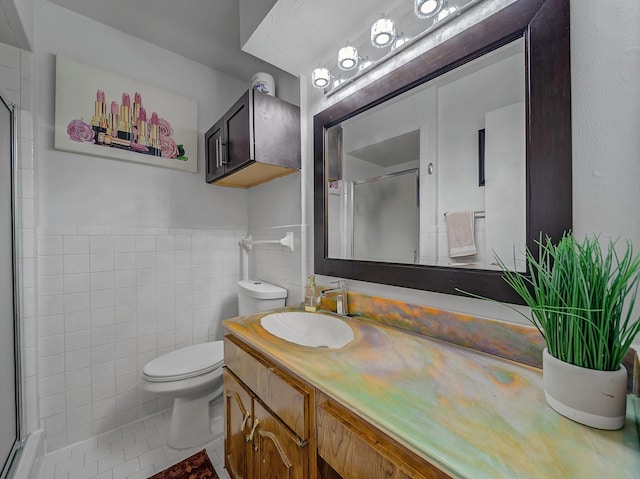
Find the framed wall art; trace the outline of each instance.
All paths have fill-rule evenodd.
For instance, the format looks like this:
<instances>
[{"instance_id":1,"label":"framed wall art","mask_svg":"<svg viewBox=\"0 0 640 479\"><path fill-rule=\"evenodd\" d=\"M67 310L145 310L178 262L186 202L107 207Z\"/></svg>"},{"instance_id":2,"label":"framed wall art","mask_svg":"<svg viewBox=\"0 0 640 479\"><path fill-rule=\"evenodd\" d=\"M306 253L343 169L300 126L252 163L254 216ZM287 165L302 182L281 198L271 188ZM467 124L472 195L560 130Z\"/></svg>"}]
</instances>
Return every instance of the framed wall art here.
<instances>
[{"instance_id":1,"label":"framed wall art","mask_svg":"<svg viewBox=\"0 0 640 479\"><path fill-rule=\"evenodd\" d=\"M194 172L197 172L197 104L194 100L101 68L77 61L61 55L56 55L55 145L56 149Z\"/></svg>"}]
</instances>

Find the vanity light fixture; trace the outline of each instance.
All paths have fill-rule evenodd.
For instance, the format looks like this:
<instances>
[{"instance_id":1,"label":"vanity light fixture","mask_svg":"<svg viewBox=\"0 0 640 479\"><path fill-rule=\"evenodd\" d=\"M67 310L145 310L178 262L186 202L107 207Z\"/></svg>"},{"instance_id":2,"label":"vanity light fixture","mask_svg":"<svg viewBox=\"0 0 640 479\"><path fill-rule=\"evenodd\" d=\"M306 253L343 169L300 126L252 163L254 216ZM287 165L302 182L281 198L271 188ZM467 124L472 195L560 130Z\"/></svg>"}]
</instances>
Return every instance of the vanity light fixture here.
<instances>
[{"instance_id":1,"label":"vanity light fixture","mask_svg":"<svg viewBox=\"0 0 640 479\"><path fill-rule=\"evenodd\" d=\"M347 44L338 51L338 64L339 68L343 70L348 71L352 70L357 67L359 60L358 54L358 50L354 47Z\"/></svg>"},{"instance_id":2,"label":"vanity light fixture","mask_svg":"<svg viewBox=\"0 0 640 479\"><path fill-rule=\"evenodd\" d=\"M410 38L403 33L405 32L403 32L398 35L397 35L395 40L391 46L391 50L394 50L399 47L406 43L406 42L410 40Z\"/></svg>"},{"instance_id":3,"label":"vanity light fixture","mask_svg":"<svg viewBox=\"0 0 640 479\"><path fill-rule=\"evenodd\" d=\"M366 69L372 69L398 53L411 44L421 39L432 30L439 27L464 11L483 0L413 0L414 13L418 18L431 20L427 22L411 21L407 27L412 36L408 36L403 32L397 33L395 21L383 13L373 23L370 28L370 42L380 53L373 53L374 62L360 54L370 48L365 45L353 46L348 42L338 49L336 57L338 70L346 77L341 79L335 75L327 68L319 66L312 71L311 78L313 86L324 91L328 96L336 87L348 83L359 76ZM422 23L422 31L415 34L414 30ZM405 14L411 8L411 4L407 0ZM331 66L335 74L339 73ZM390 47L386 52L385 47Z\"/></svg>"},{"instance_id":4,"label":"vanity light fixture","mask_svg":"<svg viewBox=\"0 0 640 479\"><path fill-rule=\"evenodd\" d=\"M371 42L374 47L379 48L384 48L391 45L395 39L395 25L393 20L386 17L384 12L379 19L374 22L371 28Z\"/></svg>"},{"instance_id":5,"label":"vanity light fixture","mask_svg":"<svg viewBox=\"0 0 640 479\"><path fill-rule=\"evenodd\" d=\"M331 75L328 69L323 67L317 67L312 72L312 84L317 88L323 89L330 85L329 84L331 79Z\"/></svg>"},{"instance_id":6,"label":"vanity light fixture","mask_svg":"<svg viewBox=\"0 0 640 479\"><path fill-rule=\"evenodd\" d=\"M443 0L414 0L414 12L417 17L422 19L431 18L435 16L441 9L443 4Z\"/></svg>"}]
</instances>

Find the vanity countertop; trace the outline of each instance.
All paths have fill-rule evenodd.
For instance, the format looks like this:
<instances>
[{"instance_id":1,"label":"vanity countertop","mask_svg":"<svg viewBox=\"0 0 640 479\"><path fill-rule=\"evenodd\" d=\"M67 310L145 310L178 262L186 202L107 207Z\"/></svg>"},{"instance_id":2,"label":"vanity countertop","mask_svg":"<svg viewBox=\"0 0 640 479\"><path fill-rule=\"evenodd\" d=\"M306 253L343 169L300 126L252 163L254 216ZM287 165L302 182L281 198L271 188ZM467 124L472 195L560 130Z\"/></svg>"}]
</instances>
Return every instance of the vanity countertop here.
<instances>
[{"instance_id":1,"label":"vanity countertop","mask_svg":"<svg viewBox=\"0 0 640 479\"><path fill-rule=\"evenodd\" d=\"M273 336L260 326L261 314L223 321L225 328L314 386L332 396L372 424L454 477L469 479L582 478L637 478L640 470L640 397L628 395L626 426L619 431L602 431L578 424L559 415L546 404L543 391L541 370L420 335L407 332L360 318L343 318L354 328L355 340L341 349L312 348L297 345Z\"/></svg>"}]
</instances>

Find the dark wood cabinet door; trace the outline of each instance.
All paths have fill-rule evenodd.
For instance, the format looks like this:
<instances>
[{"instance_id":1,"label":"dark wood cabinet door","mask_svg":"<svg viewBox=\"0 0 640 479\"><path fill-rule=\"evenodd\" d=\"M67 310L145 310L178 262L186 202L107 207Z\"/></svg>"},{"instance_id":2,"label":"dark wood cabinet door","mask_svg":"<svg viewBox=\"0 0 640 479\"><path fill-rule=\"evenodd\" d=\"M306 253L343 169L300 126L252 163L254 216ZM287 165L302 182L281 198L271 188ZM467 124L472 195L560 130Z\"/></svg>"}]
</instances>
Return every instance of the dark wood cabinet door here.
<instances>
[{"instance_id":1,"label":"dark wood cabinet door","mask_svg":"<svg viewBox=\"0 0 640 479\"><path fill-rule=\"evenodd\" d=\"M239 99L205 135L206 161L206 181L224 186L247 188L295 172L301 168L300 117L299 107L258 91L248 90Z\"/></svg>"},{"instance_id":2,"label":"dark wood cabinet door","mask_svg":"<svg viewBox=\"0 0 640 479\"><path fill-rule=\"evenodd\" d=\"M255 420L259 421L259 425L255 429L253 440L254 466L254 479L303 479L308 477L308 451L309 447L306 441L302 441L282 423L265 409L258 401L254 401Z\"/></svg>"},{"instance_id":3,"label":"dark wood cabinet door","mask_svg":"<svg viewBox=\"0 0 640 479\"><path fill-rule=\"evenodd\" d=\"M222 118L205 133L205 151L206 173L206 181L211 182L225 174L225 168L226 156L223 127L224 123Z\"/></svg>"},{"instance_id":4,"label":"dark wood cabinet door","mask_svg":"<svg viewBox=\"0 0 640 479\"><path fill-rule=\"evenodd\" d=\"M250 468L251 462L251 443L247 441L253 422L253 401L251 393L247 391L235 377L225 370L223 375L224 385L224 403L225 425L224 443L225 459L225 467L233 479L250 479L252 476Z\"/></svg>"},{"instance_id":5,"label":"dark wood cabinet door","mask_svg":"<svg viewBox=\"0 0 640 479\"><path fill-rule=\"evenodd\" d=\"M241 97L225 115L224 119L226 132L226 153L225 166L227 172L234 170L253 160L252 142L250 112L250 92L248 92Z\"/></svg>"}]
</instances>

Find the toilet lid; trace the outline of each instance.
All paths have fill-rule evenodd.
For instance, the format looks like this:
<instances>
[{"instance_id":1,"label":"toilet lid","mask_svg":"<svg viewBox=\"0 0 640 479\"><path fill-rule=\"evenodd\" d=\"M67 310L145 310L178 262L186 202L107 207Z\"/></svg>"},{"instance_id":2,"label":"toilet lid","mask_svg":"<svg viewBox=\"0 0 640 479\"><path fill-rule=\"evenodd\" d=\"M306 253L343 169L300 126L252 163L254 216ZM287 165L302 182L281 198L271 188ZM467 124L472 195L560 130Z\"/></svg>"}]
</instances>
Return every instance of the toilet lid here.
<instances>
[{"instance_id":1,"label":"toilet lid","mask_svg":"<svg viewBox=\"0 0 640 479\"><path fill-rule=\"evenodd\" d=\"M163 355L151 361L144 366L143 370L143 374L146 380L155 382L180 380L202 375L214 370L222 365L224 358L222 341L215 341L189 346Z\"/></svg>"}]
</instances>

